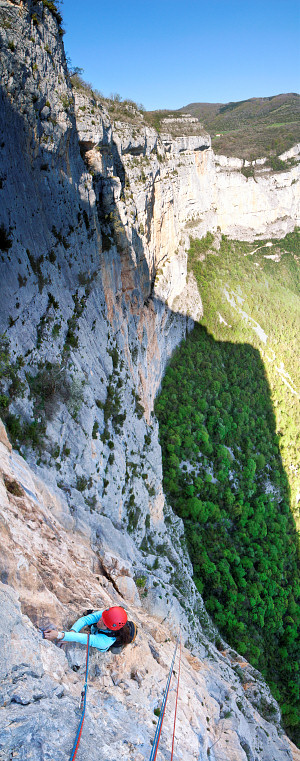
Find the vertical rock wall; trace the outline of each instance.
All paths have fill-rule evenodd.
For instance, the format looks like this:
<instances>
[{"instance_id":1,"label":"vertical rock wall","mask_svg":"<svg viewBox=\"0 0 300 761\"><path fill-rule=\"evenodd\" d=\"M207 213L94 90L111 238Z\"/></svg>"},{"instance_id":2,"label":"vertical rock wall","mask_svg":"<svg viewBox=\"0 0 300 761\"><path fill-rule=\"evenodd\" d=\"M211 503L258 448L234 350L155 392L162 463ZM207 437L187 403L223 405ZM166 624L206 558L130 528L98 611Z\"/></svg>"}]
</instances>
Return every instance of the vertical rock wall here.
<instances>
[{"instance_id":1,"label":"vertical rock wall","mask_svg":"<svg viewBox=\"0 0 300 761\"><path fill-rule=\"evenodd\" d=\"M167 358L186 332L188 320L172 313L166 304L151 295L154 268L141 234L127 222L128 212L122 193L125 173L121 152L105 114L100 114L98 138L107 146L106 156L101 158L101 173L95 178L82 159L91 142L89 134L79 143L74 111L74 100L67 73L62 42L55 17L43 3L18 3L2 2L2 32L0 129L1 133L1 219L3 238L0 263L2 288L0 331L10 339L11 357L22 356L24 392L12 400L11 413L27 423L44 415L44 408L37 412L36 396L30 389L28 374L44 378L49 370L58 374L55 380L58 390L46 412L46 435L33 452L25 441L22 449L52 483L64 491L78 520L89 520L90 509L107 513L119 525L126 526L130 516L132 527L136 529L140 518L143 537L145 516L152 511L154 519L163 523L162 473L156 423L151 417L153 402Z\"/></svg>"}]
</instances>

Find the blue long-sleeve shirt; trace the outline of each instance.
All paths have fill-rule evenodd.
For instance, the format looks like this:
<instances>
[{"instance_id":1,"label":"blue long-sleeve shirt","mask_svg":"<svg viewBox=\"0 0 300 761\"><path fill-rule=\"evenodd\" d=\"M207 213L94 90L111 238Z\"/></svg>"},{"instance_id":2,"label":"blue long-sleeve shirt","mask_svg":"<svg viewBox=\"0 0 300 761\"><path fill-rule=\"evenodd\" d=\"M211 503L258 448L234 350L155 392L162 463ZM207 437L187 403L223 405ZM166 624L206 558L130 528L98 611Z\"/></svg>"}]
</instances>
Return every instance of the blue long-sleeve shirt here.
<instances>
[{"instance_id":1,"label":"blue long-sleeve shirt","mask_svg":"<svg viewBox=\"0 0 300 761\"><path fill-rule=\"evenodd\" d=\"M112 644L116 641L115 637L107 637L104 632L97 629L96 624L102 616L103 610L99 610L80 618L72 625L72 630L64 633L64 638L60 641L65 642L78 642L82 644L87 644L87 633L80 633L80 631L84 626L91 625L90 645L104 652L108 650Z\"/></svg>"}]
</instances>

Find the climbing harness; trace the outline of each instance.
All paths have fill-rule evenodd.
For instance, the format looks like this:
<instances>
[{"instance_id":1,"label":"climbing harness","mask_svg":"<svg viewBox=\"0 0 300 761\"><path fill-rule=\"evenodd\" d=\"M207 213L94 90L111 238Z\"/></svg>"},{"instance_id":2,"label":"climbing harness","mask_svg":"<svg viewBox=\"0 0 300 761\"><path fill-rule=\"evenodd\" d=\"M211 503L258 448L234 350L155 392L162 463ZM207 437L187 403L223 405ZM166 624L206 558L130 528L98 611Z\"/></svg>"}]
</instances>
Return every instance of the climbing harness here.
<instances>
[{"instance_id":1,"label":"climbing harness","mask_svg":"<svg viewBox=\"0 0 300 761\"><path fill-rule=\"evenodd\" d=\"M179 632L176 642L172 661L164 694L160 713L157 725L153 743L150 756L149 761L155 761L157 754L158 748L164 716L167 701L171 679L172 677L176 654L180 637ZM175 729L175 725L174 723L173 738L173 742L174 744ZM177 709L177 702L176 707Z\"/></svg>"},{"instance_id":2,"label":"climbing harness","mask_svg":"<svg viewBox=\"0 0 300 761\"><path fill-rule=\"evenodd\" d=\"M171 760L169 761L173 761L174 742L175 738L176 719L177 713L178 696L179 692L180 671L181 661L181 638L180 641L180 645L179 662L178 673L177 686L176 697L175 710L174 721L173 734L172 743Z\"/></svg>"},{"instance_id":3,"label":"climbing harness","mask_svg":"<svg viewBox=\"0 0 300 761\"><path fill-rule=\"evenodd\" d=\"M85 680L84 687L81 693L80 703L79 707L82 712L77 732L72 751L70 757L69 761L74 761L76 756L80 741L83 726L85 715L86 704L87 684L88 675L89 655L90 639L90 635L88 632L87 637L86 662Z\"/></svg>"}]
</instances>

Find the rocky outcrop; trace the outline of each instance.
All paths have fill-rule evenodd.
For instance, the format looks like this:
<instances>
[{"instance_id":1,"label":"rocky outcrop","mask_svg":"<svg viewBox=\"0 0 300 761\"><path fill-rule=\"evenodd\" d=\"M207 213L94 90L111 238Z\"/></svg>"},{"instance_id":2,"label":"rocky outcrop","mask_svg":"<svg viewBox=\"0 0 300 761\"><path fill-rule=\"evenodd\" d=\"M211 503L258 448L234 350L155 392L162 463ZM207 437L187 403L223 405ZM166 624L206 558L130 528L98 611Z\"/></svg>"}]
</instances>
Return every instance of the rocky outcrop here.
<instances>
[{"instance_id":1,"label":"rocky outcrop","mask_svg":"<svg viewBox=\"0 0 300 761\"><path fill-rule=\"evenodd\" d=\"M111 122L104 106L82 89L74 90L76 121L79 138L87 163L94 174L94 186L108 216L117 213L119 244L122 245L122 235L134 247L135 257L142 249L146 262L151 283L155 278L154 295L172 308L173 301L182 292L186 279L186 250L191 232L203 235L214 223L212 204L212 189L209 172L213 164L210 138L197 123L198 134L178 136L163 133L159 136L155 130L146 126L140 114L135 110L135 122L119 121ZM159 277L164 270L164 283Z\"/></svg>"},{"instance_id":2,"label":"rocky outcrop","mask_svg":"<svg viewBox=\"0 0 300 761\"><path fill-rule=\"evenodd\" d=\"M153 293L177 313L178 298L185 288L187 273L187 251L190 237L202 237L208 230L247 240L272 236L283 237L299 223L300 215L299 172L299 150L297 146L281 157L282 169L275 173L263 158L250 162L240 159L214 155L209 137L193 117L163 119L159 135L145 124L140 113L131 111L131 122L127 123L126 108L123 115L124 121L111 119L103 102L101 104L87 91L75 89L76 119L79 138L84 149L87 162L94 174L94 186L109 210L112 202L117 204L119 221L127 238L137 251L142 244L151 280L155 278ZM186 134L178 135L181 128ZM168 127L172 132L162 132Z\"/></svg>"},{"instance_id":3,"label":"rocky outcrop","mask_svg":"<svg viewBox=\"0 0 300 761\"><path fill-rule=\"evenodd\" d=\"M265 166L265 160L258 160L262 163L255 162L255 169L252 176L245 177L242 172L246 169L249 163L239 159L231 159L221 156L215 156L216 174L216 193L215 200L217 212L217 223L223 233L233 238L251 240L255 238L273 237L278 238L283 237L294 228L295 224L299 225L300 218L299 163L288 167L286 171L275 172ZM299 161L299 151L292 155ZM287 157L292 159L291 151ZM285 159L285 153L281 158Z\"/></svg>"}]
</instances>

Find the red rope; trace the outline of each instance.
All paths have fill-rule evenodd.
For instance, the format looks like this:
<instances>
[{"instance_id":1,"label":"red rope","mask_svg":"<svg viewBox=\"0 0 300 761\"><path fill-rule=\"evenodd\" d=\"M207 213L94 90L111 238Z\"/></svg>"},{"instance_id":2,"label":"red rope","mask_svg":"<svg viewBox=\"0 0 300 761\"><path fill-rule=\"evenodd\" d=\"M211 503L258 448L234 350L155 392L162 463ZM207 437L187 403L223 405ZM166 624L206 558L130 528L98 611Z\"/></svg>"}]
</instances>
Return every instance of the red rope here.
<instances>
[{"instance_id":1,"label":"red rope","mask_svg":"<svg viewBox=\"0 0 300 761\"><path fill-rule=\"evenodd\" d=\"M180 644L179 663L178 676L177 685L176 698L175 711L174 722L173 733L172 746L171 757L171 761L173 761L173 752L174 748L175 732L176 723L177 709L178 698L179 688L180 675L181 655L181 638L180 640Z\"/></svg>"},{"instance_id":2,"label":"red rope","mask_svg":"<svg viewBox=\"0 0 300 761\"><path fill-rule=\"evenodd\" d=\"M79 745L84 722L84 717L83 715L82 722L80 728L79 734L77 740L75 747L73 751L73 755L70 757L73 759L75 759Z\"/></svg>"}]
</instances>

